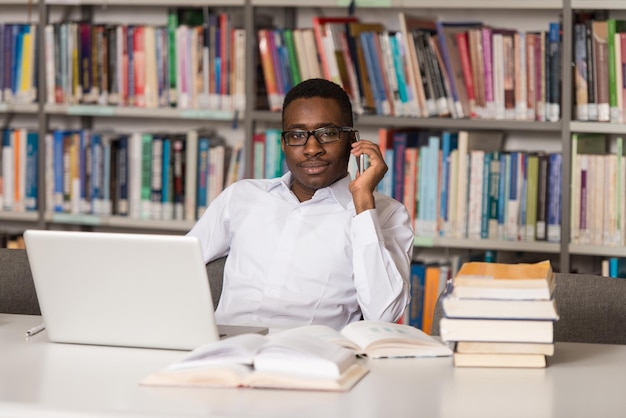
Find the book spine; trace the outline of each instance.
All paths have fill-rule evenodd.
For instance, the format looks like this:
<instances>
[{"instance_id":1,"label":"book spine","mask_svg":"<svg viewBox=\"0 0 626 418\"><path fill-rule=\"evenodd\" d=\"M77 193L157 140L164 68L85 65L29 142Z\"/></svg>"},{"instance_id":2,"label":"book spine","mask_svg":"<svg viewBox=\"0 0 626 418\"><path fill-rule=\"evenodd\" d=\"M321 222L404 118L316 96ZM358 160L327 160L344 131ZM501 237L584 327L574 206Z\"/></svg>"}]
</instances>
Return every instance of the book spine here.
<instances>
[{"instance_id":1,"label":"book spine","mask_svg":"<svg viewBox=\"0 0 626 418\"><path fill-rule=\"evenodd\" d=\"M550 161L550 155L546 154L540 154L538 157L538 182L537 186L536 233L536 240L547 241L547 226L549 186L549 181L548 177L550 173L549 165Z\"/></svg>"},{"instance_id":2,"label":"book spine","mask_svg":"<svg viewBox=\"0 0 626 418\"><path fill-rule=\"evenodd\" d=\"M480 238L485 239L489 238L490 207L492 188L491 175L492 161L493 157L490 152L485 152L483 155L482 180L482 188L480 208Z\"/></svg>"},{"instance_id":3,"label":"book spine","mask_svg":"<svg viewBox=\"0 0 626 418\"><path fill-rule=\"evenodd\" d=\"M404 177L405 152L407 145L407 134L404 132L396 132L393 136L394 166L393 165L394 179L403 179ZM404 195L404 183L401 181L394 181L393 197L401 202Z\"/></svg>"},{"instance_id":4,"label":"book spine","mask_svg":"<svg viewBox=\"0 0 626 418\"><path fill-rule=\"evenodd\" d=\"M197 180L197 217L200 218L206 209L208 200L207 199L208 164L209 160L210 144L210 140L205 137L200 137L198 141L198 163Z\"/></svg>"},{"instance_id":5,"label":"book spine","mask_svg":"<svg viewBox=\"0 0 626 418\"><path fill-rule=\"evenodd\" d=\"M368 77L371 85L375 103L376 110L376 114L381 115L385 115L385 109L384 105L385 99L383 93L385 89L378 84L383 78L376 73L379 71L374 55L373 39L374 33L363 32L359 35L367 68Z\"/></svg>"},{"instance_id":6,"label":"book spine","mask_svg":"<svg viewBox=\"0 0 626 418\"><path fill-rule=\"evenodd\" d=\"M527 32L526 59L527 89L527 95L526 120L535 120L536 106L536 80L535 65L536 53L535 51L538 37L536 33Z\"/></svg>"},{"instance_id":7,"label":"book spine","mask_svg":"<svg viewBox=\"0 0 626 418\"><path fill-rule=\"evenodd\" d=\"M123 135L118 138L117 159L117 189L118 197L116 214L122 216L129 216L129 140L127 135Z\"/></svg>"},{"instance_id":8,"label":"book spine","mask_svg":"<svg viewBox=\"0 0 626 418\"><path fill-rule=\"evenodd\" d=\"M176 10L175 9L168 11L167 18L168 49L168 53L169 93L168 100L170 106L175 107L177 103L177 63L178 61L176 44L176 30L178 26L178 16Z\"/></svg>"},{"instance_id":9,"label":"book spine","mask_svg":"<svg viewBox=\"0 0 626 418\"><path fill-rule=\"evenodd\" d=\"M96 215L100 215L104 214L102 206L103 198L102 194L103 184L103 149L101 136L98 134L92 134L90 146L91 148L91 185L92 213Z\"/></svg>"},{"instance_id":10,"label":"book spine","mask_svg":"<svg viewBox=\"0 0 626 418\"><path fill-rule=\"evenodd\" d=\"M557 22L551 22L549 26L548 38L549 70L548 74L549 78L549 96L547 114L548 121L557 122L560 118L561 84L561 53L560 24Z\"/></svg>"},{"instance_id":11,"label":"book spine","mask_svg":"<svg viewBox=\"0 0 626 418\"><path fill-rule=\"evenodd\" d=\"M54 189L53 193L54 201L53 207L55 212L60 213L64 211L63 201L64 197L64 132L60 130L55 130L53 133L53 153L54 157L53 162L54 184ZM5 131L5 144L7 139L7 131ZM5 175L5 192L7 183ZM5 193L8 197L10 195Z\"/></svg>"},{"instance_id":12,"label":"book spine","mask_svg":"<svg viewBox=\"0 0 626 418\"><path fill-rule=\"evenodd\" d=\"M596 98L596 74L594 53L595 55L594 46L594 36L593 34L592 19L585 21L586 58L587 68L587 87L588 91L587 95L588 99L588 120L593 121L598 121L598 106Z\"/></svg>"},{"instance_id":13,"label":"book spine","mask_svg":"<svg viewBox=\"0 0 626 418\"><path fill-rule=\"evenodd\" d=\"M440 136L434 134L429 136L428 141L428 149L425 162L426 166L425 186L426 190L425 196L426 200L425 209L426 207L425 226L425 235L429 237L435 237L437 234L437 212L438 204L437 197L440 185L438 181L429 181L426 179L441 179L440 170Z\"/></svg>"},{"instance_id":14,"label":"book spine","mask_svg":"<svg viewBox=\"0 0 626 418\"><path fill-rule=\"evenodd\" d=\"M526 33L522 31L517 31L514 38L515 62L515 119L520 120L526 120L527 116L527 102L528 86L527 88L528 79L526 59Z\"/></svg>"},{"instance_id":15,"label":"book spine","mask_svg":"<svg viewBox=\"0 0 626 418\"><path fill-rule=\"evenodd\" d=\"M496 113L494 92L493 77L492 39L492 29L486 27L482 29L483 55L484 77L485 94L486 116L489 119L495 119Z\"/></svg>"},{"instance_id":16,"label":"book spine","mask_svg":"<svg viewBox=\"0 0 626 418\"><path fill-rule=\"evenodd\" d=\"M416 56L415 67L414 82L419 83L416 89L423 116L426 117L437 115L437 108L436 104L437 96L436 88L433 74L431 56L428 55L426 46L427 42L426 35L426 31L414 31L410 39L411 45ZM447 103L444 97L444 108L447 113Z\"/></svg>"},{"instance_id":17,"label":"book spine","mask_svg":"<svg viewBox=\"0 0 626 418\"><path fill-rule=\"evenodd\" d=\"M489 168L488 213L486 230L488 239L497 239L498 237L499 211L500 191L500 177L503 176L501 168L501 156L499 151L493 151L491 154Z\"/></svg>"},{"instance_id":18,"label":"book spine","mask_svg":"<svg viewBox=\"0 0 626 418\"><path fill-rule=\"evenodd\" d=\"M468 32L460 32L455 35L457 42L463 74L463 78L465 85L470 111L469 117L474 118L477 116L476 109L476 99L474 81L474 77L472 73L471 61L468 40Z\"/></svg>"},{"instance_id":19,"label":"book spine","mask_svg":"<svg viewBox=\"0 0 626 418\"><path fill-rule=\"evenodd\" d=\"M503 81L504 115L504 118L508 120L515 119L515 106L516 102L515 97L516 90L515 86L516 78L514 39L514 35L510 33L505 33L502 39L503 43L502 53Z\"/></svg>"},{"instance_id":20,"label":"book spine","mask_svg":"<svg viewBox=\"0 0 626 418\"><path fill-rule=\"evenodd\" d=\"M91 134L85 130L79 130L79 145L78 150L79 168L80 192L79 213L90 213L91 209L91 189L90 191L91 175Z\"/></svg>"},{"instance_id":21,"label":"book spine","mask_svg":"<svg viewBox=\"0 0 626 418\"><path fill-rule=\"evenodd\" d=\"M484 170L485 152L481 150L472 150L470 154L469 192L469 199L467 203L467 238L472 239L481 239L481 226L483 194L483 176Z\"/></svg>"},{"instance_id":22,"label":"book spine","mask_svg":"<svg viewBox=\"0 0 626 418\"><path fill-rule=\"evenodd\" d=\"M526 211L526 223L525 221L526 228L525 239L528 241L536 241L537 214L538 194L539 160L539 156L535 154L528 155L527 172Z\"/></svg>"},{"instance_id":23,"label":"book spine","mask_svg":"<svg viewBox=\"0 0 626 418\"><path fill-rule=\"evenodd\" d=\"M218 108L222 110L231 110L231 85L230 80L231 58L231 19L229 13L219 13L220 25L220 49L221 73L220 104Z\"/></svg>"},{"instance_id":24,"label":"book spine","mask_svg":"<svg viewBox=\"0 0 626 418\"><path fill-rule=\"evenodd\" d=\"M450 87L450 92L454 106L454 112L457 117L461 118L465 116L462 107L459 94L459 87L456 82L454 71L451 60L451 52L448 45L443 22L437 21L436 23L440 52L444 65L445 70L448 75L448 80Z\"/></svg>"},{"instance_id":25,"label":"book spine","mask_svg":"<svg viewBox=\"0 0 626 418\"><path fill-rule=\"evenodd\" d=\"M187 131L185 147L185 157L184 162L185 166L184 183L184 219L187 221L194 221L196 218L197 194L197 180L198 158L198 132L194 130Z\"/></svg>"},{"instance_id":26,"label":"book spine","mask_svg":"<svg viewBox=\"0 0 626 418\"><path fill-rule=\"evenodd\" d=\"M589 118L588 101L587 58L585 24L583 23L576 23L574 27L574 50L575 70L574 75L575 79L576 103L576 119L579 121L587 121Z\"/></svg>"},{"instance_id":27,"label":"book spine","mask_svg":"<svg viewBox=\"0 0 626 418\"><path fill-rule=\"evenodd\" d=\"M541 31L536 39L535 46L535 99L535 120L540 121L545 121L545 88L546 84L545 73L545 65L546 61L545 48L545 32Z\"/></svg>"},{"instance_id":28,"label":"book spine","mask_svg":"<svg viewBox=\"0 0 626 418\"><path fill-rule=\"evenodd\" d=\"M507 239L506 230L509 206L508 201L511 172L511 157L510 153L502 153L500 156L500 172L498 190L498 209L497 224L498 226L497 239Z\"/></svg>"},{"instance_id":29,"label":"book spine","mask_svg":"<svg viewBox=\"0 0 626 418\"><path fill-rule=\"evenodd\" d=\"M172 173L172 138L165 136L162 140L162 153L161 186L161 195L162 215L161 219L168 220L173 220L173 202Z\"/></svg>"},{"instance_id":30,"label":"book spine","mask_svg":"<svg viewBox=\"0 0 626 418\"><path fill-rule=\"evenodd\" d=\"M183 159L185 142L180 138L174 138L172 146L173 150L173 165L172 169L173 193L173 201L174 208L173 220L184 220L184 164Z\"/></svg>"},{"instance_id":31,"label":"book spine","mask_svg":"<svg viewBox=\"0 0 626 418\"><path fill-rule=\"evenodd\" d=\"M259 47L260 57L269 104L270 110L277 111L281 109L281 98L276 80L275 71L270 48L269 38L271 35L271 30L267 29L262 29L258 31Z\"/></svg>"},{"instance_id":32,"label":"book spine","mask_svg":"<svg viewBox=\"0 0 626 418\"><path fill-rule=\"evenodd\" d=\"M128 136L127 142L128 146L128 198L129 206L128 210L129 216L134 219L141 219L142 193L143 159L143 151L142 134L137 131Z\"/></svg>"},{"instance_id":33,"label":"book spine","mask_svg":"<svg viewBox=\"0 0 626 418\"><path fill-rule=\"evenodd\" d=\"M3 203L1 210L12 211L13 207L13 198L14 194L13 189L14 183L13 154L13 150L11 138L11 129L6 128L2 130L2 164L1 164L3 183Z\"/></svg>"},{"instance_id":34,"label":"book spine","mask_svg":"<svg viewBox=\"0 0 626 418\"><path fill-rule=\"evenodd\" d=\"M610 121L609 90L610 92L608 75L609 71L608 44L608 36L607 21L593 21L592 25L594 60L594 72L596 84L596 93L598 112L598 121Z\"/></svg>"},{"instance_id":35,"label":"book spine","mask_svg":"<svg viewBox=\"0 0 626 418\"><path fill-rule=\"evenodd\" d=\"M163 137L155 135L153 138L152 149L152 170L151 193L152 208L151 213L151 219L162 219L163 206L162 203L162 181L163 159Z\"/></svg>"},{"instance_id":36,"label":"book spine","mask_svg":"<svg viewBox=\"0 0 626 418\"><path fill-rule=\"evenodd\" d=\"M423 325L423 316L425 276L425 265L422 263L415 262L411 264L410 274L411 292L411 301L409 306L408 325L421 329Z\"/></svg>"},{"instance_id":37,"label":"book spine","mask_svg":"<svg viewBox=\"0 0 626 418\"><path fill-rule=\"evenodd\" d=\"M495 119L505 119L505 88L504 84L505 80L504 59L504 37L502 33L492 33L492 57L493 93L495 108Z\"/></svg>"},{"instance_id":38,"label":"book spine","mask_svg":"<svg viewBox=\"0 0 626 418\"><path fill-rule=\"evenodd\" d=\"M607 28L607 53L608 71L606 75L608 80L609 106L609 117L611 122L618 122L620 115L620 110L618 106L617 93L617 82L616 59L616 50L615 35L617 31L616 26L617 24L616 19L611 18L606 20Z\"/></svg>"}]
</instances>

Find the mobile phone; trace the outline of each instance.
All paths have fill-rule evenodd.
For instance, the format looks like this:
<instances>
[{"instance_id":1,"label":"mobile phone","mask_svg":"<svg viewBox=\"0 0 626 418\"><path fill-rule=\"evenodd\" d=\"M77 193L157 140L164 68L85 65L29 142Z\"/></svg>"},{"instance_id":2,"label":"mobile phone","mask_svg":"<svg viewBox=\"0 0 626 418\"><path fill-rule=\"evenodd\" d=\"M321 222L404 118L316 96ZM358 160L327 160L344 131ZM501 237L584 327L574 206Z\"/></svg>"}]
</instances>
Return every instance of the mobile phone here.
<instances>
[{"instance_id":1,"label":"mobile phone","mask_svg":"<svg viewBox=\"0 0 626 418\"><path fill-rule=\"evenodd\" d=\"M356 158L356 164L359 175L362 174L365 169L365 154L361 154L360 156ZM354 138L355 142L360 140L360 136L359 131L355 130L354 133Z\"/></svg>"}]
</instances>

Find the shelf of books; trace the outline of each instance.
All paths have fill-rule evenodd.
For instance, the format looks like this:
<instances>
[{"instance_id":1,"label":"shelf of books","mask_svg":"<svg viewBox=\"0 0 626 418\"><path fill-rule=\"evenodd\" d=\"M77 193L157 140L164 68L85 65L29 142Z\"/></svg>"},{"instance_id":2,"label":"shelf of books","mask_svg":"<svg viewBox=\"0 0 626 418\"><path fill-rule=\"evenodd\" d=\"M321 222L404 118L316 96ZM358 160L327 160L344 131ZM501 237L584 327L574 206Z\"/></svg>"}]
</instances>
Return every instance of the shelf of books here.
<instances>
[{"instance_id":1,"label":"shelf of books","mask_svg":"<svg viewBox=\"0 0 626 418\"><path fill-rule=\"evenodd\" d=\"M46 24L44 33L45 45L46 106L45 112L87 116L178 118L232 120L245 110L245 31L240 22L233 22L230 12L209 12L198 7L192 10L176 9L167 10L167 25L106 24L83 22L63 22Z\"/></svg>"},{"instance_id":2,"label":"shelf of books","mask_svg":"<svg viewBox=\"0 0 626 418\"><path fill-rule=\"evenodd\" d=\"M595 133L614 134L623 135L626 131L626 124L620 123L609 123L587 122L570 122L570 128L571 132L584 133Z\"/></svg>"},{"instance_id":3,"label":"shelf of books","mask_svg":"<svg viewBox=\"0 0 626 418\"><path fill-rule=\"evenodd\" d=\"M525 132L552 132L557 133L562 130L562 122L512 121L514 120L484 120L462 119L438 118L424 118L402 117L375 115L358 115L355 119L355 125L358 127L373 127L377 128L382 126L397 127L420 128L429 129L470 130L514 131ZM252 117L256 122L281 123L281 116L280 112L275 112L258 110L253 112Z\"/></svg>"},{"instance_id":4,"label":"shelf of books","mask_svg":"<svg viewBox=\"0 0 626 418\"><path fill-rule=\"evenodd\" d=\"M569 244L569 250L570 254L585 255L607 257L626 257L626 247L622 246L601 246L595 245L573 244Z\"/></svg>"},{"instance_id":5,"label":"shelf of books","mask_svg":"<svg viewBox=\"0 0 626 418\"><path fill-rule=\"evenodd\" d=\"M37 222L39 219L38 213L32 211L24 212L0 211L0 222L6 221L31 222Z\"/></svg>"},{"instance_id":6,"label":"shelf of books","mask_svg":"<svg viewBox=\"0 0 626 418\"><path fill-rule=\"evenodd\" d=\"M189 231L193 225L195 221L173 220L162 220L140 219L118 216L102 216L82 214L47 213L45 217L46 221L58 224L89 226L95 226L100 228L115 229L130 229L156 231L178 232L183 233Z\"/></svg>"},{"instance_id":7,"label":"shelf of books","mask_svg":"<svg viewBox=\"0 0 626 418\"><path fill-rule=\"evenodd\" d=\"M87 130L56 130L45 136L47 155L45 170L46 219L51 222L82 224L96 226L135 227L148 228L163 220L162 229L182 229L192 224L202 213L206 207L226 186L242 176L241 147L231 147L213 131L193 130L176 134L148 133L117 134Z\"/></svg>"},{"instance_id":8,"label":"shelf of books","mask_svg":"<svg viewBox=\"0 0 626 418\"><path fill-rule=\"evenodd\" d=\"M619 0L571 0L571 9L578 9L597 10L601 9L610 10L626 10L626 4Z\"/></svg>"},{"instance_id":9,"label":"shelf of books","mask_svg":"<svg viewBox=\"0 0 626 418\"><path fill-rule=\"evenodd\" d=\"M224 121L241 120L243 115L232 111L224 110L196 109L160 108L144 108L129 106L110 106L88 105L65 105L47 104L45 107L45 113L53 115L88 116L126 118L183 119L213 120Z\"/></svg>"},{"instance_id":10,"label":"shelf of books","mask_svg":"<svg viewBox=\"0 0 626 418\"><path fill-rule=\"evenodd\" d=\"M132 7L136 6L177 7L195 7L218 6L243 6L246 0L183 0L179 1L169 0L91 0L46 0L45 3L49 5L74 5L97 6L128 6Z\"/></svg>"},{"instance_id":11,"label":"shelf of books","mask_svg":"<svg viewBox=\"0 0 626 418\"><path fill-rule=\"evenodd\" d=\"M0 113L12 113L33 114L37 114L39 110L38 108L38 104L34 103L23 104L13 103L8 103L0 103Z\"/></svg>"},{"instance_id":12,"label":"shelf of books","mask_svg":"<svg viewBox=\"0 0 626 418\"><path fill-rule=\"evenodd\" d=\"M560 244L549 242L525 242L489 239L462 239L439 237L431 238L427 237L417 236L414 241L414 245L418 247L451 248L456 248L461 249L470 248L474 250L493 250L495 249L503 251L519 251L535 253L556 254L560 252Z\"/></svg>"},{"instance_id":13,"label":"shelf of books","mask_svg":"<svg viewBox=\"0 0 626 418\"><path fill-rule=\"evenodd\" d=\"M463 0L439 0L434 4L428 1L421 2L417 2L413 0L354 0L355 7L366 8L378 8L429 9L445 9L449 8L456 9L491 9L495 8L506 9L519 9L523 8L536 9L561 9L563 6L563 0L527 0L522 3L518 0L474 0L470 2ZM319 0L315 2L315 7L333 8L334 7L346 7L350 5L351 0ZM252 0L253 6L276 6L293 7L293 1L285 0Z\"/></svg>"}]
</instances>

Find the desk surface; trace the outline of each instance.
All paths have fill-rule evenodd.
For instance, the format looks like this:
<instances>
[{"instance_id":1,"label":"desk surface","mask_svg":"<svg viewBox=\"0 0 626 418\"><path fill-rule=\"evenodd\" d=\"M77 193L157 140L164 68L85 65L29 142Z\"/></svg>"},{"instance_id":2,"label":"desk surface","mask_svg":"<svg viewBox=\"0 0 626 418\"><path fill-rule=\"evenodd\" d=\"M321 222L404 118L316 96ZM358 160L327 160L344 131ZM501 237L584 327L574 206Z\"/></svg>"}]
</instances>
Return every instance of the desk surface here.
<instances>
[{"instance_id":1,"label":"desk surface","mask_svg":"<svg viewBox=\"0 0 626 418\"><path fill-rule=\"evenodd\" d=\"M40 323L40 317L0 314L0 417L207 417L360 417L549 417L625 417L626 410L626 346L567 343L558 343L546 369L462 369L453 367L451 358L369 360L371 372L348 393L334 393L248 389L193 389L142 387L137 383L140 379L182 357L186 353L173 351L72 345L49 343L45 331L29 339L25 339L25 330Z\"/></svg>"}]
</instances>

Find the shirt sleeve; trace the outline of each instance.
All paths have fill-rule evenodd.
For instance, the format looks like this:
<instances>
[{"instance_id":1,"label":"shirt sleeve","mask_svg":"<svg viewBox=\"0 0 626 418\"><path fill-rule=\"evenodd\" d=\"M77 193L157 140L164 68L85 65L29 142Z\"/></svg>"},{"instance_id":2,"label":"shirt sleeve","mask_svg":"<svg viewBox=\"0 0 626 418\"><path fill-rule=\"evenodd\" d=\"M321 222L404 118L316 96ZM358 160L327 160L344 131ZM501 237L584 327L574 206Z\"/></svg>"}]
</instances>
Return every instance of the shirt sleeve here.
<instances>
[{"instance_id":1,"label":"shirt sleeve","mask_svg":"<svg viewBox=\"0 0 626 418\"><path fill-rule=\"evenodd\" d=\"M410 288L409 281L414 235L409 215L405 207L397 201L377 202L377 209L362 212L353 218L351 230L353 246L354 281L357 292L357 297L364 319L394 322L399 320L410 300Z\"/></svg>"},{"instance_id":2,"label":"shirt sleeve","mask_svg":"<svg viewBox=\"0 0 626 418\"><path fill-rule=\"evenodd\" d=\"M201 244L202 252L205 263L227 255L230 248L230 217L228 209L233 187L226 189L216 197L189 232L185 235L197 237Z\"/></svg>"}]
</instances>

